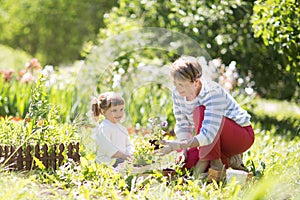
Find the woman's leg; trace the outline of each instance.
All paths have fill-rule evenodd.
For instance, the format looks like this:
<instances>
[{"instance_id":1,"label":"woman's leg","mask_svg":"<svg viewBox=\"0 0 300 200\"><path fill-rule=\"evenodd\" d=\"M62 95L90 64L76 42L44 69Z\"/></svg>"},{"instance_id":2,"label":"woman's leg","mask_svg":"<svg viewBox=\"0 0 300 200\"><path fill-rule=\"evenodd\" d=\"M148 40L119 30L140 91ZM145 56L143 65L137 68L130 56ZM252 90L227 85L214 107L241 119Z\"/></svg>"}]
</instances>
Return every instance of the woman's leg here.
<instances>
[{"instance_id":1,"label":"woman's leg","mask_svg":"<svg viewBox=\"0 0 300 200\"><path fill-rule=\"evenodd\" d=\"M223 127L222 128L222 133L220 137L221 143L221 156L224 163L227 164L227 162L228 158L235 157L233 156L239 156L240 163L242 156L238 154L241 154L247 150L251 147L254 142L254 133L252 127L252 126L241 127L233 121L231 119L225 118L225 122ZM233 158L236 160L237 158Z\"/></svg>"},{"instance_id":2,"label":"woman's leg","mask_svg":"<svg viewBox=\"0 0 300 200\"><path fill-rule=\"evenodd\" d=\"M225 117L224 117L221 125L219 133L213 143L209 145L202 147L198 147L199 151L199 159L203 161L212 160L216 160L218 163L220 158L222 158L223 163L227 165L227 159L235 155L240 154L246 151L253 144L254 140L254 135L253 130L251 126L243 127L240 126L230 119ZM202 122L204 117L205 107L203 106L198 106L194 111L194 122L197 133L199 133L202 126ZM187 162L188 164L189 159L188 157Z\"/></svg>"}]
</instances>

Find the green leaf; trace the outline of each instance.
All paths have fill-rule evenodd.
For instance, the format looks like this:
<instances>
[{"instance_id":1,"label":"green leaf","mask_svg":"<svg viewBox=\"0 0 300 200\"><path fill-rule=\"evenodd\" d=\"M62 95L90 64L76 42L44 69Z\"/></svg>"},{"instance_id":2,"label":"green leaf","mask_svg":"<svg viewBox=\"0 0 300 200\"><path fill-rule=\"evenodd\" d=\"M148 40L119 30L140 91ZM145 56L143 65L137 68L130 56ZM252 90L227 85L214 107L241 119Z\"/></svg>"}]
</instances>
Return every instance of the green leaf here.
<instances>
[{"instance_id":1,"label":"green leaf","mask_svg":"<svg viewBox=\"0 0 300 200\"><path fill-rule=\"evenodd\" d=\"M45 170L46 168L44 165L37 157L33 156L33 159L38 168L42 170Z\"/></svg>"}]
</instances>

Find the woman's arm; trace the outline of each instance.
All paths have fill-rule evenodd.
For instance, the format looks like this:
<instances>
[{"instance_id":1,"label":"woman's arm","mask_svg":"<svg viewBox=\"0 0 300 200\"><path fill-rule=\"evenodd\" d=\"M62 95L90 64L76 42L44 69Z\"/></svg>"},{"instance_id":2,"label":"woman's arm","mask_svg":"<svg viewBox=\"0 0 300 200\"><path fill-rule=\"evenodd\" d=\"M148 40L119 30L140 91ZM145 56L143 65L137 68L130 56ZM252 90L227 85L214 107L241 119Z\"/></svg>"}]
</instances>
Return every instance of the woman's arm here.
<instances>
[{"instance_id":1,"label":"woman's arm","mask_svg":"<svg viewBox=\"0 0 300 200\"><path fill-rule=\"evenodd\" d=\"M225 98L221 88L220 88L214 87L216 88L210 88L202 97L202 102L205 107L204 117L202 122L202 126L199 134L195 136L198 141L200 147L201 146L205 146L210 144L214 142L215 138L219 136L220 131L222 127L222 121L224 114L224 110L228 101L229 100Z\"/></svg>"},{"instance_id":2,"label":"woman's arm","mask_svg":"<svg viewBox=\"0 0 300 200\"><path fill-rule=\"evenodd\" d=\"M161 155L165 155L171 152L179 149L183 149L188 148L195 147L199 146L199 143L195 136L194 137L187 140L175 141L177 140L169 141L164 140L160 142L164 145L165 145L160 151L159 149L159 154Z\"/></svg>"},{"instance_id":3,"label":"woman's arm","mask_svg":"<svg viewBox=\"0 0 300 200\"><path fill-rule=\"evenodd\" d=\"M175 117L176 123L174 131L176 135L176 137L180 140L188 139L192 137L192 133L193 129L190 123L185 115L183 114L182 109L184 109L182 106L183 101L184 101L182 97L178 94L178 92L174 89L172 93L173 107L173 112Z\"/></svg>"}]
</instances>

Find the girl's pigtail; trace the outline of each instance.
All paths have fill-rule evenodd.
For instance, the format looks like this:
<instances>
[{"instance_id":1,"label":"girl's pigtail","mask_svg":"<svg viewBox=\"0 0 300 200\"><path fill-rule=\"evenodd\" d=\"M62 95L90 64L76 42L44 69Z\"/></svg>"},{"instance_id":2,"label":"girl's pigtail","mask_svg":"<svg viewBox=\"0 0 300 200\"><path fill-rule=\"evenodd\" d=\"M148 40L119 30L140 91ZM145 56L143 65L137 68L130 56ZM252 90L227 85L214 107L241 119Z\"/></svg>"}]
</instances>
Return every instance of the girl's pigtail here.
<instances>
[{"instance_id":1,"label":"girl's pigtail","mask_svg":"<svg viewBox=\"0 0 300 200\"><path fill-rule=\"evenodd\" d=\"M98 103L99 113L100 114L105 114L102 112L104 112L110 107L107 94L105 93L101 95L100 95Z\"/></svg>"},{"instance_id":2,"label":"girl's pigtail","mask_svg":"<svg viewBox=\"0 0 300 200\"><path fill-rule=\"evenodd\" d=\"M98 117L100 114L100 110L97 98L94 98L92 101L92 109L93 115L94 117Z\"/></svg>"}]
</instances>

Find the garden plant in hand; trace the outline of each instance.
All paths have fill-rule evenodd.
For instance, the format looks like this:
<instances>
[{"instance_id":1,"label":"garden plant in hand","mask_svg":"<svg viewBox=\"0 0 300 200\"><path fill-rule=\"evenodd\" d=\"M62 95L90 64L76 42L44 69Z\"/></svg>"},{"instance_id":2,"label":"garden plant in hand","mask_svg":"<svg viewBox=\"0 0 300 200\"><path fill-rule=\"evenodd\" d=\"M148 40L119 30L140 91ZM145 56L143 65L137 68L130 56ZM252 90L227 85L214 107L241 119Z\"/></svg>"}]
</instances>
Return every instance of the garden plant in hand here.
<instances>
[{"instance_id":1,"label":"garden plant in hand","mask_svg":"<svg viewBox=\"0 0 300 200\"><path fill-rule=\"evenodd\" d=\"M154 145L154 150L157 150L161 148L162 146L160 142L164 137L166 134L167 133L163 130L168 126L168 122L166 121L159 121L159 118L150 118L149 121L151 124L152 129L151 136L151 140L150 138L149 142L153 147Z\"/></svg>"},{"instance_id":2,"label":"garden plant in hand","mask_svg":"<svg viewBox=\"0 0 300 200\"><path fill-rule=\"evenodd\" d=\"M165 121L160 121L159 118L149 118L149 125L151 128L151 133L146 135L142 138L137 138L134 143L135 143L135 150L133 158L133 162L132 160L134 166L143 166L151 164L155 162L154 159L154 154L157 149L161 148L161 144L159 143L164 137L166 132L163 130L167 127L168 123Z\"/></svg>"},{"instance_id":3,"label":"garden plant in hand","mask_svg":"<svg viewBox=\"0 0 300 200\"><path fill-rule=\"evenodd\" d=\"M132 161L132 163L134 167L138 167L152 164L153 162L154 146L153 146L143 138L140 137L136 139L134 143L135 145L135 149Z\"/></svg>"}]
</instances>

